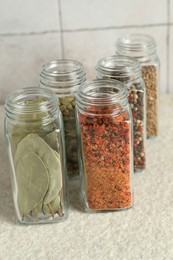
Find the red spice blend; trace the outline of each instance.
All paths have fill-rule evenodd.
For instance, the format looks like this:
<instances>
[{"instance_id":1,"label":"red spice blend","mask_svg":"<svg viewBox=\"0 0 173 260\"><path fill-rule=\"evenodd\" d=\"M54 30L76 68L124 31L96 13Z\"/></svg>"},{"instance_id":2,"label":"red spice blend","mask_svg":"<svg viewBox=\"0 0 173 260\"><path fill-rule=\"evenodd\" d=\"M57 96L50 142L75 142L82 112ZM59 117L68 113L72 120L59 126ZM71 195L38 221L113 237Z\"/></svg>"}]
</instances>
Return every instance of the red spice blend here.
<instances>
[{"instance_id":1,"label":"red spice blend","mask_svg":"<svg viewBox=\"0 0 173 260\"><path fill-rule=\"evenodd\" d=\"M129 114L124 111L114 115L115 106L105 106L96 109L95 115L89 114L87 110L84 114L78 112L79 123L81 130L81 135L83 152L84 168L84 172L86 180L86 195L89 209L96 210L116 210L131 207L132 203L131 178L130 174L131 170L130 159L130 148L131 144L130 121ZM92 111L94 111L95 107L92 107Z\"/></svg>"}]
</instances>

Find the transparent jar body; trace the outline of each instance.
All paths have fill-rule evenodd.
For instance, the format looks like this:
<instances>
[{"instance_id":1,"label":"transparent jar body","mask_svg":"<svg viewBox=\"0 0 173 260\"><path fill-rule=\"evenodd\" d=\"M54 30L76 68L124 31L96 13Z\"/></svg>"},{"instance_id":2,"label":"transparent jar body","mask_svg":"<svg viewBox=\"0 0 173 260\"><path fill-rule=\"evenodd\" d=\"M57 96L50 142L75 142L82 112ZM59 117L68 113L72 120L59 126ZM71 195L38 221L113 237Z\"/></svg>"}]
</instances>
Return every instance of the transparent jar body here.
<instances>
[{"instance_id":1,"label":"transparent jar body","mask_svg":"<svg viewBox=\"0 0 173 260\"><path fill-rule=\"evenodd\" d=\"M81 192L84 208L86 212L100 212L114 210L121 210L131 208L133 204L133 191L132 184L133 162L132 125L132 118L131 113L127 99L127 93L121 82L109 80L95 80L82 85L77 93L77 127L80 146L80 153L79 153L81 177L82 182L81 187Z\"/></svg>"},{"instance_id":2,"label":"transparent jar body","mask_svg":"<svg viewBox=\"0 0 173 260\"><path fill-rule=\"evenodd\" d=\"M76 130L76 117L75 112L76 102L76 98L75 96L80 84L86 80L86 75L83 68L82 64L76 61L70 60L56 60L58 61L53 61L43 65L42 70L40 76L40 86L43 88L48 88L52 90L56 94L59 99L59 106L63 116L64 127L65 137L65 142L67 166L67 170L68 176L72 177L79 176L78 155L78 150Z\"/></svg>"},{"instance_id":3,"label":"transparent jar body","mask_svg":"<svg viewBox=\"0 0 173 260\"><path fill-rule=\"evenodd\" d=\"M63 125L61 113L58 108L58 104L56 96L49 91L43 90L39 88L24 88L26 89L17 90L11 93L7 98L5 105L5 134L7 142L9 156L11 167L11 179L14 204L18 222L24 224L50 223L64 221L68 216L68 211L66 191L66 174L65 155L64 142Z\"/></svg>"},{"instance_id":4,"label":"transparent jar body","mask_svg":"<svg viewBox=\"0 0 173 260\"><path fill-rule=\"evenodd\" d=\"M157 54L150 56L150 60L146 61L139 61L141 62L142 70L142 76L144 80L146 86L147 106L147 136L148 138L152 138L158 135L158 109L159 91L159 87L160 63Z\"/></svg>"},{"instance_id":5,"label":"transparent jar body","mask_svg":"<svg viewBox=\"0 0 173 260\"><path fill-rule=\"evenodd\" d=\"M152 37L148 35L138 34L134 34L120 38L117 42L116 46L117 48L116 53L120 55L125 55L136 58L140 62L142 69L142 76L145 83L146 88L146 92L147 114L146 119L147 137L150 138L156 137L158 134L158 98L160 82L160 62L156 50L156 45L155 41Z\"/></svg>"},{"instance_id":6,"label":"transparent jar body","mask_svg":"<svg viewBox=\"0 0 173 260\"><path fill-rule=\"evenodd\" d=\"M110 56L106 58L101 59L97 64L96 69L96 77L99 79L115 79L120 81L125 84L128 90L128 99L132 113L133 119L133 135L134 169L135 172L140 172L144 170L146 166L145 146L146 140L146 95L145 84L142 78L140 64L135 59L128 57L124 56L114 55L115 56Z\"/></svg>"}]
</instances>

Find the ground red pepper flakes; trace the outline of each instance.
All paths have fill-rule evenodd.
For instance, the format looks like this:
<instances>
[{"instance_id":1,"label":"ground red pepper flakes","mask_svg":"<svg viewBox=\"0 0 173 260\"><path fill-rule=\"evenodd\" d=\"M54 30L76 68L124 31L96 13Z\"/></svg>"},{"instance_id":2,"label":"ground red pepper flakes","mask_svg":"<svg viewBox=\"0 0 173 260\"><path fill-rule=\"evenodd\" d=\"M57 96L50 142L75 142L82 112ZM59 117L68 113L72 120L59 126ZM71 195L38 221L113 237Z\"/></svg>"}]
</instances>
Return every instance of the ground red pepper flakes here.
<instances>
[{"instance_id":1,"label":"ground red pepper flakes","mask_svg":"<svg viewBox=\"0 0 173 260\"><path fill-rule=\"evenodd\" d=\"M85 180L86 186L86 197L89 209L96 210L106 210L127 208L132 206L132 196L131 183L130 146L131 146L130 139L130 120L128 112L122 112L117 115L108 115L111 111L113 112L115 107L110 106L108 107L100 107L100 111L96 110L98 115L87 114L78 112L79 126L80 124L83 155ZM93 106L92 110L94 110Z\"/></svg>"}]
</instances>

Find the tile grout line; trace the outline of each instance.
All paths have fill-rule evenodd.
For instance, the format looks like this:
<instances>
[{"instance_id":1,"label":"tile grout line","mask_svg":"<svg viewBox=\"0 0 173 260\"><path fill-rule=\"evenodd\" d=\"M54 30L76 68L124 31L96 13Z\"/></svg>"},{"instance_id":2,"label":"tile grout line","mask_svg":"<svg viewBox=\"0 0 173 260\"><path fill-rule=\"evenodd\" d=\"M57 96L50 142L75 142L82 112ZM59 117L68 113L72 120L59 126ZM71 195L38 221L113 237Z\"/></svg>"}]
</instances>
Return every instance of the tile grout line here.
<instances>
[{"instance_id":1,"label":"tile grout line","mask_svg":"<svg viewBox=\"0 0 173 260\"><path fill-rule=\"evenodd\" d=\"M61 0L58 0L59 14L60 29L60 35L61 49L61 58L63 59L65 58L64 43L63 27L62 14L61 4Z\"/></svg>"},{"instance_id":2,"label":"tile grout line","mask_svg":"<svg viewBox=\"0 0 173 260\"><path fill-rule=\"evenodd\" d=\"M166 23L154 24L138 25L120 26L101 27L99 28L90 28L72 29L63 29L62 22L62 14L59 10L60 24L60 30L49 30L37 32L32 32L24 33L26 32L18 33L0 33L0 37L11 37L20 36L37 35L41 35L55 33L67 33L91 31L99 31L112 30L123 29L138 28L142 28L157 27L168 26L173 26L173 23ZM62 36L62 40L63 46L62 46L64 49L64 39ZM60 2L60 0L57 1Z\"/></svg>"},{"instance_id":3,"label":"tile grout line","mask_svg":"<svg viewBox=\"0 0 173 260\"><path fill-rule=\"evenodd\" d=\"M154 24L146 24L136 25L132 25L116 26L101 27L91 28L87 28L71 29L64 29L63 32L69 33L76 32L93 31L97 31L112 30L134 28L140 28L155 27L164 26L168 26L168 25L168 23L156 23ZM173 25L173 23L170 23L169 25Z\"/></svg>"},{"instance_id":4,"label":"tile grout line","mask_svg":"<svg viewBox=\"0 0 173 260\"><path fill-rule=\"evenodd\" d=\"M166 88L166 93L169 93L170 91L170 84L169 80L170 72L170 63L169 65L170 59L170 23L171 25L170 20L170 0L167 0L167 36L166 41L167 51L166 55L168 56L166 57L167 63L167 72L166 74L167 78L166 85L167 83Z\"/></svg>"},{"instance_id":5,"label":"tile grout line","mask_svg":"<svg viewBox=\"0 0 173 260\"><path fill-rule=\"evenodd\" d=\"M13 33L0 33L0 37L12 37L21 36L25 36L34 35L34 36L47 34L56 33L60 33L60 31L58 30L45 30L47 31L33 32L29 32Z\"/></svg>"}]
</instances>

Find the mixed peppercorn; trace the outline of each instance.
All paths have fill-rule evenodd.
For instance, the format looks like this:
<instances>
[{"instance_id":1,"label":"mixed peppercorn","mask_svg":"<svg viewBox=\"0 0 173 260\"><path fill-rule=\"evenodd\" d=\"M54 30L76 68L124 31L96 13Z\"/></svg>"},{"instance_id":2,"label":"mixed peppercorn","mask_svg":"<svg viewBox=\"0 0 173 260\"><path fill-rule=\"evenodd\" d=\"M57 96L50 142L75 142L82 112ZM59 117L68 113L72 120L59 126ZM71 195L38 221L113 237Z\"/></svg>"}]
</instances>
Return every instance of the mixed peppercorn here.
<instances>
[{"instance_id":1,"label":"mixed peppercorn","mask_svg":"<svg viewBox=\"0 0 173 260\"><path fill-rule=\"evenodd\" d=\"M133 117L133 131L134 159L134 170L136 171L140 171L145 169L145 148L144 144L145 138L145 124L144 113L145 115L144 106L144 92L137 88L137 85L131 85L129 89L129 94L128 98L132 113Z\"/></svg>"}]
</instances>

